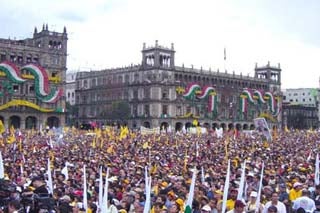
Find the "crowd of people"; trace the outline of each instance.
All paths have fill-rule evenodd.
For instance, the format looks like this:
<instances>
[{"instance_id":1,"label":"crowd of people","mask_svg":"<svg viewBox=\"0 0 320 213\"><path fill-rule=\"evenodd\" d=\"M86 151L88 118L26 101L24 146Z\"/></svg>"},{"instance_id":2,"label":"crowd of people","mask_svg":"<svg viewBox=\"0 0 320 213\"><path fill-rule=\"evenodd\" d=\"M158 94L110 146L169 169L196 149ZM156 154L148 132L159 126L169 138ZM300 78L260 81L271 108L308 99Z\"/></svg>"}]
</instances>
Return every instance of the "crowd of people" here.
<instances>
[{"instance_id":1,"label":"crowd of people","mask_svg":"<svg viewBox=\"0 0 320 213\"><path fill-rule=\"evenodd\" d=\"M270 142L264 141L264 136L254 132L247 133L230 131L225 131L222 137L218 137L213 130L206 134L162 133L144 135L137 131L131 131L119 138L120 132L114 129L96 130L91 132L69 128L57 137L52 130L46 132L22 131L10 143L5 140L10 133L4 133L0 139L0 143L5 175L0 181L0 205L3 212L96 212L100 212L102 204L107 206L107 212L143 212L146 204L145 167L152 178L150 213L184 212L189 194L192 175L196 167L197 173L193 195L192 212L220 213L223 208L228 161L231 161L229 184L227 191L226 211L230 213L255 212L261 213L310 212L320 211L320 186L317 182L316 160L320 142L320 132L315 130L303 130L277 131ZM102 167L104 177L108 167L109 171L108 203L99 203L99 170ZM240 199L238 195L244 160L246 176L244 192ZM53 193L49 193L47 185L48 180L47 159L51 162ZM84 193L83 167L85 164L86 170L87 189ZM85 192L87 196L87 206L82 202ZM261 188L260 180L263 164L264 168Z\"/></svg>"}]
</instances>

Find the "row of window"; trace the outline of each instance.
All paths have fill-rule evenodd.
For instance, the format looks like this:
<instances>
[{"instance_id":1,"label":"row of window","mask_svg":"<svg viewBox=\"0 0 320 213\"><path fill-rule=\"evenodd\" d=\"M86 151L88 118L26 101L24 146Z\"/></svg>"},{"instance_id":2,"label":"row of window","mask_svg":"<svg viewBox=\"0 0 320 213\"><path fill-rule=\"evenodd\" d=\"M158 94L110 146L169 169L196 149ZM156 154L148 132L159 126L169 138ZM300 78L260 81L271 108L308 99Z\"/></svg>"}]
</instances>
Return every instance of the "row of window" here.
<instances>
[{"instance_id":1,"label":"row of window","mask_svg":"<svg viewBox=\"0 0 320 213\"><path fill-rule=\"evenodd\" d=\"M39 63L39 56L37 55L33 55L29 54L25 56L24 55L23 53L15 54L17 53L0 53L0 61L8 61L19 64L34 63Z\"/></svg>"},{"instance_id":2,"label":"row of window","mask_svg":"<svg viewBox=\"0 0 320 213\"><path fill-rule=\"evenodd\" d=\"M88 107L82 107L79 109L79 113L81 117L96 117L103 116L104 112L108 111L110 110L110 106L103 106L105 107L97 106L92 106ZM143 108L143 112L138 112L138 108L137 105L133 105L135 106L132 106L132 115L135 116L143 115L147 117L150 116L150 105L144 105ZM221 118L233 119L233 118L237 116L235 111L233 109L229 109L221 108L218 113ZM181 106L176 106L175 111L175 116L182 116L185 114L187 114L192 112L192 107L188 106L184 108ZM169 105L161 105L161 114L158 116L162 116L166 117L170 116L169 107ZM204 113L203 109L201 110L202 109L196 107L193 112L195 116L202 116ZM250 110L246 117L254 118L254 117L258 116L258 112L254 110ZM157 114L157 111L152 111L152 114L155 115Z\"/></svg>"},{"instance_id":3,"label":"row of window","mask_svg":"<svg viewBox=\"0 0 320 213\"><path fill-rule=\"evenodd\" d=\"M267 89L267 85L266 84L262 84L245 81L243 81L232 79L225 79L214 77L216 78L196 76L189 75L175 74L175 80L177 80L181 82L195 82L207 85L216 85L235 86L251 88L262 89Z\"/></svg>"},{"instance_id":4,"label":"row of window","mask_svg":"<svg viewBox=\"0 0 320 213\"><path fill-rule=\"evenodd\" d=\"M288 96L297 96L300 94L296 93L291 94L293 93L288 93ZM302 96L305 96L306 94L306 92L305 94L303 91ZM309 96L312 94L309 92L307 94Z\"/></svg>"},{"instance_id":5,"label":"row of window","mask_svg":"<svg viewBox=\"0 0 320 213\"><path fill-rule=\"evenodd\" d=\"M268 88L266 84L243 81L231 79L213 78L189 75L175 74L175 81L186 82L196 82L200 84L207 85L219 85L232 86L252 88L267 90ZM123 75L111 75L103 77L90 79L86 79L82 81L77 81L77 89L87 89L91 87L94 87L102 85L118 84L129 83L130 81L130 75L126 74L123 80ZM152 74L150 73L144 78L150 80L160 80L169 79L168 73L159 74L159 79L157 74ZM133 77L132 82L140 82L140 76L138 73L134 73Z\"/></svg>"}]
</instances>

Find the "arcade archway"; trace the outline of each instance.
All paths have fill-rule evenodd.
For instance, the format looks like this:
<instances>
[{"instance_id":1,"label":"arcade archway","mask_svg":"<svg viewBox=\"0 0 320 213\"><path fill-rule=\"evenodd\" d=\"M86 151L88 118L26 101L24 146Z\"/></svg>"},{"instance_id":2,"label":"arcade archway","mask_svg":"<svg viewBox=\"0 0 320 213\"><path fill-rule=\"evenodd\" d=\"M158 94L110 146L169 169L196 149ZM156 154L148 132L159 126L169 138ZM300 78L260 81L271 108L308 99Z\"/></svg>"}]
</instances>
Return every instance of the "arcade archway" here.
<instances>
[{"instance_id":1,"label":"arcade archway","mask_svg":"<svg viewBox=\"0 0 320 213\"><path fill-rule=\"evenodd\" d=\"M226 129L226 124L224 123L222 123L221 126L225 132Z\"/></svg>"},{"instance_id":2,"label":"arcade archway","mask_svg":"<svg viewBox=\"0 0 320 213\"><path fill-rule=\"evenodd\" d=\"M229 123L228 126L228 130L232 130L234 127L233 123Z\"/></svg>"},{"instance_id":3,"label":"arcade archway","mask_svg":"<svg viewBox=\"0 0 320 213\"><path fill-rule=\"evenodd\" d=\"M250 130L254 130L255 129L255 125L253 124L250 125Z\"/></svg>"},{"instance_id":4,"label":"arcade archway","mask_svg":"<svg viewBox=\"0 0 320 213\"><path fill-rule=\"evenodd\" d=\"M180 122L177 122L175 125L175 129L176 133L177 131L181 131L183 126L184 125Z\"/></svg>"},{"instance_id":5,"label":"arcade archway","mask_svg":"<svg viewBox=\"0 0 320 213\"><path fill-rule=\"evenodd\" d=\"M9 119L9 124L10 128L12 125L15 129L20 128L21 124L21 118L18 116L11 116Z\"/></svg>"},{"instance_id":6,"label":"arcade archway","mask_svg":"<svg viewBox=\"0 0 320 213\"><path fill-rule=\"evenodd\" d=\"M189 122L185 124L185 128L188 129L191 127L192 127L192 123L190 122Z\"/></svg>"},{"instance_id":7,"label":"arcade archway","mask_svg":"<svg viewBox=\"0 0 320 213\"><path fill-rule=\"evenodd\" d=\"M236 128L237 130L241 130L241 124L236 124Z\"/></svg>"},{"instance_id":8,"label":"arcade archway","mask_svg":"<svg viewBox=\"0 0 320 213\"><path fill-rule=\"evenodd\" d=\"M243 126L243 130L248 130L249 126L248 128L248 124L244 124Z\"/></svg>"},{"instance_id":9,"label":"arcade archway","mask_svg":"<svg viewBox=\"0 0 320 213\"><path fill-rule=\"evenodd\" d=\"M143 126L146 128L151 128L150 122L146 121L143 123Z\"/></svg>"},{"instance_id":10,"label":"arcade archway","mask_svg":"<svg viewBox=\"0 0 320 213\"><path fill-rule=\"evenodd\" d=\"M203 126L204 127L208 130L210 130L210 124L208 123L204 123Z\"/></svg>"},{"instance_id":11,"label":"arcade archway","mask_svg":"<svg viewBox=\"0 0 320 213\"><path fill-rule=\"evenodd\" d=\"M213 123L212 126L213 131L214 130L218 128L220 126L216 123Z\"/></svg>"},{"instance_id":12,"label":"arcade archway","mask_svg":"<svg viewBox=\"0 0 320 213\"><path fill-rule=\"evenodd\" d=\"M58 118L55 116L50 116L52 117L48 117L47 122L47 126L49 126L49 128L55 127L59 127L60 126L60 122L59 118Z\"/></svg>"},{"instance_id":13,"label":"arcade archway","mask_svg":"<svg viewBox=\"0 0 320 213\"><path fill-rule=\"evenodd\" d=\"M166 131L167 131L167 129L169 126L170 125L166 122L162 122L160 126L160 129Z\"/></svg>"},{"instance_id":14,"label":"arcade archway","mask_svg":"<svg viewBox=\"0 0 320 213\"><path fill-rule=\"evenodd\" d=\"M31 129L36 128L37 124L37 120L36 117L32 116L28 116L26 119L25 124L25 128L27 129Z\"/></svg>"}]
</instances>

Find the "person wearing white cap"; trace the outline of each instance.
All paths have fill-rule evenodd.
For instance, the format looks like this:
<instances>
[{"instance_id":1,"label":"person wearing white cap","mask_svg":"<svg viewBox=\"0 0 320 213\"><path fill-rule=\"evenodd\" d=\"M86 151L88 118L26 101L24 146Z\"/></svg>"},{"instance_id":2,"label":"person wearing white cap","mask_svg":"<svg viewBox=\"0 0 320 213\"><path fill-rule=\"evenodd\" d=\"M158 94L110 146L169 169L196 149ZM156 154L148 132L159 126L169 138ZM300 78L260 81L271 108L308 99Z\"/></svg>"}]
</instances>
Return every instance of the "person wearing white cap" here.
<instances>
[{"instance_id":1,"label":"person wearing white cap","mask_svg":"<svg viewBox=\"0 0 320 213\"><path fill-rule=\"evenodd\" d=\"M257 212L257 213L261 213L263 209L263 206L260 202L257 207L257 203L256 205L257 195L258 195L257 192L253 191L251 191L249 201L248 201L246 206L245 209L246 213L253 213ZM257 210L258 207L258 211Z\"/></svg>"},{"instance_id":2,"label":"person wearing white cap","mask_svg":"<svg viewBox=\"0 0 320 213\"><path fill-rule=\"evenodd\" d=\"M300 182L296 182L293 184L293 188L289 191L289 200L292 202L296 199L302 196L302 190L303 186Z\"/></svg>"},{"instance_id":3,"label":"person wearing white cap","mask_svg":"<svg viewBox=\"0 0 320 213\"><path fill-rule=\"evenodd\" d=\"M212 209L211 208L208 204L206 205L205 205L201 208L201 212L206 213L210 213Z\"/></svg>"}]
</instances>

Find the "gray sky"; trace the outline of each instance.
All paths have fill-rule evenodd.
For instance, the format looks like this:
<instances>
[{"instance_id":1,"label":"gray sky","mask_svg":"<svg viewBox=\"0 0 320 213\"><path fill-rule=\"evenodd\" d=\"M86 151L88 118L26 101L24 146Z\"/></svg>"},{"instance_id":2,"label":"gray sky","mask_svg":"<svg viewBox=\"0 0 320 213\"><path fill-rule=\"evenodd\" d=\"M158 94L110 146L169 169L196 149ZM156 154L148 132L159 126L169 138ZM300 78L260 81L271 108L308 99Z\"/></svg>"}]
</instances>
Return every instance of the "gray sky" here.
<instances>
[{"instance_id":1,"label":"gray sky","mask_svg":"<svg viewBox=\"0 0 320 213\"><path fill-rule=\"evenodd\" d=\"M164 0L160 1L148 0L21 0L1 0L0 27L1 25L0 37L21 39L32 36L34 27L41 29L43 23L48 23L49 30L61 32L66 25L69 37L68 46L68 69L72 71L118 67L140 63L142 45L144 41L149 46L154 45L155 40L159 40L159 44L168 47L174 42L176 53L176 65L194 66L195 68L214 69L223 70L225 66L229 72L234 72L253 76L255 63L259 65L265 65L270 61L271 65L281 64L282 72L282 88L288 88L319 87L320 72L318 62L320 55L320 1L316 0L197 0ZM227 59L225 64L223 58L223 50L225 46Z\"/></svg>"}]
</instances>

